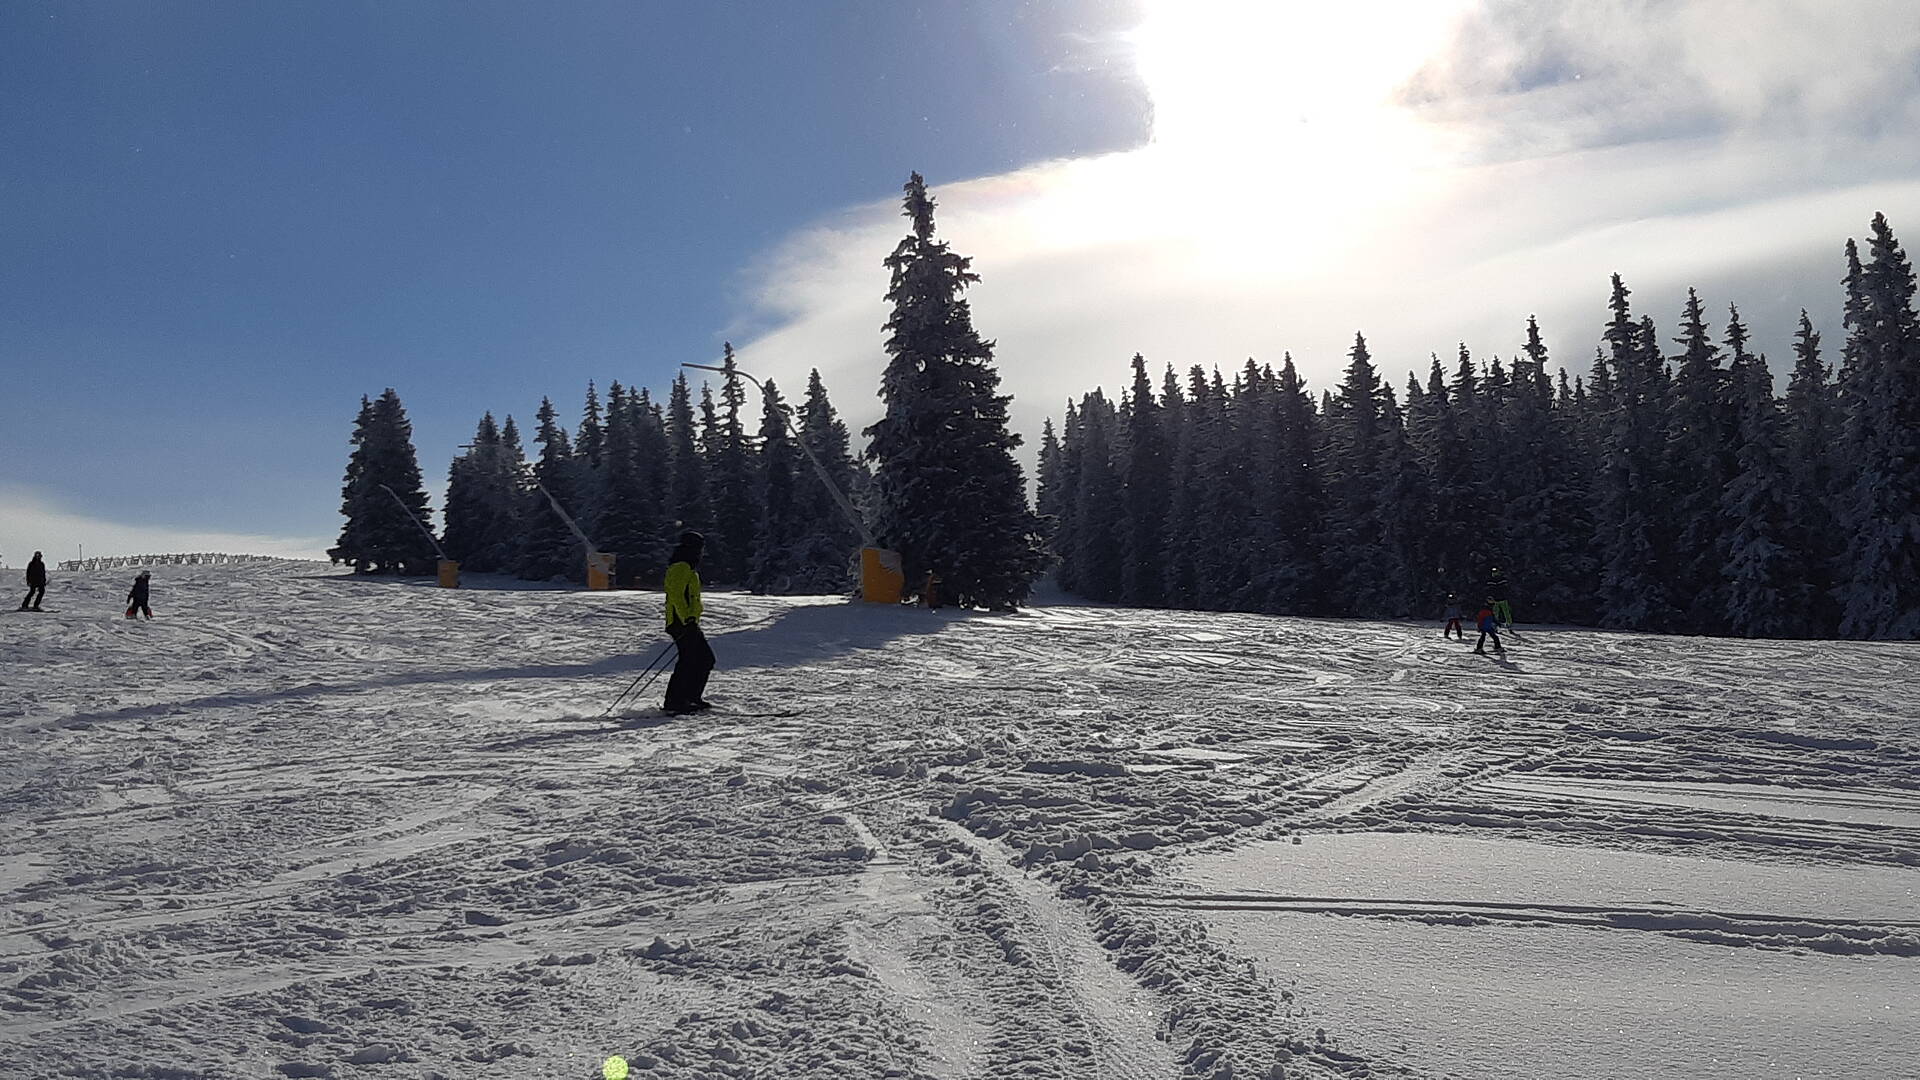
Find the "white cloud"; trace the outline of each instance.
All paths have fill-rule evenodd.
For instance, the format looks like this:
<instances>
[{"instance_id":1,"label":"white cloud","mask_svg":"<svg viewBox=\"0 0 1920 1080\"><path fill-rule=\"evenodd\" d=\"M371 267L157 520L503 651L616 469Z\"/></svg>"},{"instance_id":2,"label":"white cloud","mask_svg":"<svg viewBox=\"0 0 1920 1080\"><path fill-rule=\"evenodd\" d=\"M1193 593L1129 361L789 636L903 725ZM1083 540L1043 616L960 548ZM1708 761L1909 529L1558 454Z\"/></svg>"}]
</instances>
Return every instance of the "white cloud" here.
<instances>
[{"instance_id":1,"label":"white cloud","mask_svg":"<svg viewBox=\"0 0 1920 1080\"><path fill-rule=\"evenodd\" d=\"M1018 428L1031 438L1067 397L1125 381L1127 358L1143 351L1152 365L1236 367L1249 356L1276 363L1290 349L1314 387L1333 385L1357 329L1395 382L1462 340L1479 355L1514 352L1527 315L1536 312L1556 357L1583 373L1604 318L1608 274L1622 272L1641 310L1669 328L1690 284L1718 311L1738 301L1761 346L1781 358L1802 304L1836 347L1841 245L1877 210L1920 237L1920 145L1908 135L1920 111L1920 23L1908 1L1683 0L1671 3L1381 0L1332 5L1174 0L1151 8L1134 42L1157 111L1154 141L1136 150L936 186L940 235L973 259L983 281L969 292L978 329L998 343L997 357ZM741 346L742 364L794 388L815 365L854 425L876 416L886 273L879 263L905 230L895 200L850 209L793 236L747 268L752 325L775 327Z\"/></svg>"},{"instance_id":2,"label":"white cloud","mask_svg":"<svg viewBox=\"0 0 1920 1080\"><path fill-rule=\"evenodd\" d=\"M263 555L296 558L325 558L324 551L331 541L325 538L296 538L183 530L156 525L126 524L95 519L61 509L41 493L21 487L0 487L0 561L11 567L23 567L35 550L42 551L50 563L76 558L82 545L88 557L101 556L210 552Z\"/></svg>"}]
</instances>

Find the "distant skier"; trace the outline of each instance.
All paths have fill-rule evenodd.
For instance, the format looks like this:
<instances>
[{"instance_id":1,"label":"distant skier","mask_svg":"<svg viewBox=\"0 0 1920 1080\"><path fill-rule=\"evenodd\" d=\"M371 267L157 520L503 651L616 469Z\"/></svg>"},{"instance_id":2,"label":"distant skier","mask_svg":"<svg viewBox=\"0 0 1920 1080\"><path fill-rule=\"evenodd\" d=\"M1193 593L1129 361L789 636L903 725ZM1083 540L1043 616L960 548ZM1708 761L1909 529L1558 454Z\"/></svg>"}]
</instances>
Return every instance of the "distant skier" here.
<instances>
[{"instance_id":1,"label":"distant skier","mask_svg":"<svg viewBox=\"0 0 1920 1080\"><path fill-rule=\"evenodd\" d=\"M929 609L937 609L941 606L940 591L941 578L932 570L928 570L925 576L921 597L922 604Z\"/></svg>"},{"instance_id":2,"label":"distant skier","mask_svg":"<svg viewBox=\"0 0 1920 1080\"><path fill-rule=\"evenodd\" d=\"M1495 655L1504 657L1504 649L1500 641L1498 630L1499 626L1494 609L1495 600L1488 598L1486 606L1479 611L1477 618L1477 626L1480 633L1474 652L1481 655L1485 655L1484 645L1491 636Z\"/></svg>"},{"instance_id":3,"label":"distant skier","mask_svg":"<svg viewBox=\"0 0 1920 1080\"><path fill-rule=\"evenodd\" d=\"M698 624L702 611L700 580L696 569L704 547L704 537L696 531L686 531L671 555L665 578L666 604L666 629L677 647L677 658L667 689L663 708L669 713L684 714L712 708L702 695L716 659Z\"/></svg>"},{"instance_id":4,"label":"distant skier","mask_svg":"<svg viewBox=\"0 0 1920 1080\"><path fill-rule=\"evenodd\" d=\"M136 611L150 621L153 616L149 606L150 572L143 570L135 579L128 595L129 606L126 610L126 618L131 619L136 618Z\"/></svg>"},{"instance_id":5,"label":"distant skier","mask_svg":"<svg viewBox=\"0 0 1920 1080\"><path fill-rule=\"evenodd\" d=\"M1503 572L1497 567L1492 567L1487 585L1487 593L1498 622L1503 626L1511 627L1513 621L1513 613L1508 599L1509 583Z\"/></svg>"},{"instance_id":6,"label":"distant skier","mask_svg":"<svg viewBox=\"0 0 1920 1080\"><path fill-rule=\"evenodd\" d=\"M1445 620L1445 627L1443 631L1443 638L1457 637L1464 643L1464 632L1462 624L1463 614L1461 605L1456 594L1449 592L1443 616Z\"/></svg>"},{"instance_id":7,"label":"distant skier","mask_svg":"<svg viewBox=\"0 0 1920 1080\"><path fill-rule=\"evenodd\" d=\"M20 611L42 611L41 603L49 580L41 551L35 551L26 568L26 580L28 591L20 606Z\"/></svg>"}]
</instances>

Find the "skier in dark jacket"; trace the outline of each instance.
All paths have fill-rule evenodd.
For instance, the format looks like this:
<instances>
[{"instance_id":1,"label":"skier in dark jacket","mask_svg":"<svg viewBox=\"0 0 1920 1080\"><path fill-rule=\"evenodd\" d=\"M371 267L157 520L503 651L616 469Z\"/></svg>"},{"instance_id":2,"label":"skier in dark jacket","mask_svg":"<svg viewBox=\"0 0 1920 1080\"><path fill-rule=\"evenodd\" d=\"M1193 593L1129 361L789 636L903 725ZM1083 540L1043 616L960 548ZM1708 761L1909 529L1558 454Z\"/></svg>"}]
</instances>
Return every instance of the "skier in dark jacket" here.
<instances>
[{"instance_id":1,"label":"skier in dark jacket","mask_svg":"<svg viewBox=\"0 0 1920 1080\"><path fill-rule=\"evenodd\" d=\"M47 573L41 552L35 551L26 568L26 579L28 591L20 606L20 611L42 611L41 604L48 581Z\"/></svg>"},{"instance_id":2,"label":"skier in dark jacket","mask_svg":"<svg viewBox=\"0 0 1920 1080\"><path fill-rule=\"evenodd\" d=\"M126 611L126 618L133 619L138 612L151 621L152 615L149 605L150 572L143 570L136 578L128 595L129 606Z\"/></svg>"},{"instance_id":3,"label":"skier in dark jacket","mask_svg":"<svg viewBox=\"0 0 1920 1080\"><path fill-rule=\"evenodd\" d=\"M1501 625L1510 627L1513 622L1513 613L1508 599L1509 583L1503 572L1497 567L1492 567L1487 585L1487 594L1497 620Z\"/></svg>"},{"instance_id":4,"label":"skier in dark jacket","mask_svg":"<svg viewBox=\"0 0 1920 1080\"><path fill-rule=\"evenodd\" d=\"M1495 655L1504 657L1504 649L1500 641L1498 630L1499 626L1494 609L1495 600L1489 598L1486 605L1478 612L1477 625L1480 634L1474 653L1485 655L1484 645L1491 636Z\"/></svg>"},{"instance_id":5,"label":"skier in dark jacket","mask_svg":"<svg viewBox=\"0 0 1920 1080\"><path fill-rule=\"evenodd\" d=\"M663 708L669 713L683 714L712 708L702 695L716 659L698 624L702 611L699 576L696 569L704 546L704 537L696 531L686 531L671 555L665 579L666 603L666 628L677 649L676 663L668 684Z\"/></svg>"}]
</instances>

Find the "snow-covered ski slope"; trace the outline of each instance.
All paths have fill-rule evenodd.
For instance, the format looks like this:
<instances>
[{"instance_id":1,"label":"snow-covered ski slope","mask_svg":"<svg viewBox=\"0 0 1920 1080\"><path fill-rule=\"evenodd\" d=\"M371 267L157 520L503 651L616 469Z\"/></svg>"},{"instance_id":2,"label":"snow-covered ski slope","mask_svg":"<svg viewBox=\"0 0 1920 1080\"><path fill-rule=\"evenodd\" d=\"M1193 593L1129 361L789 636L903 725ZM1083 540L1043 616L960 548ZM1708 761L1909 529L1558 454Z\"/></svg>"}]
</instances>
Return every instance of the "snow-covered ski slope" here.
<instances>
[{"instance_id":1,"label":"snow-covered ski slope","mask_svg":"<svg viewBox=\"0 0 1920 1080\"><path fill-rule=\"evenodd\" d=\"M0 1077L590 1077L617 1053L642 1077L1846 1077L1913 1077L1920 1038L1920 651L1901 644L1776 643L1524 629L1503 664L1440 638L1439 626L1041 605L1012 616L879 608L828 600L709 595L717 713L670 719L649 708L597 718L658 647L657 596L358 580L313 563L156 569L151 624L120 618L128 573L57 574L43 614L0 612Z\"/></svg>"}]
</instances>

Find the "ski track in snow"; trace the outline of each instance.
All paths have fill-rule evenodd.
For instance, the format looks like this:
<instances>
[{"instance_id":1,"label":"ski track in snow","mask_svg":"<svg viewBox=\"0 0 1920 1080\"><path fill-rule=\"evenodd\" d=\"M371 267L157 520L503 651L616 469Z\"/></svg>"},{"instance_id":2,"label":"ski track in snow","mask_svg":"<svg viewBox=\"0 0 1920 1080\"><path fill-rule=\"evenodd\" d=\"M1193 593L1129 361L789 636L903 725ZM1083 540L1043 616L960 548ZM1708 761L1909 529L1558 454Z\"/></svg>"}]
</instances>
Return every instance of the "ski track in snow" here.
<instances>
[{"instance_id":1,"label":"ski track in snow","mask_svg":"<svg viewBox=\"0 0 1920 1080\"><path fill-rule=\"evenodd\" d=\"M1815 979L1920 977L1920 655L1911 645L1668 638L1551 628L1523 631L1502 663L1440 638L1438 626L1042 604L1013 615L879 609L823 598L709 597L719 711L692 718L657 714L661 683L610 717L600 715L661 646L657 597L524 587L480 578L461 591L344 576L316 563L156 568L153 623L118 618L128 573L56 574L47 613L0 616L0 1076L586 1076L617 1052L642 1076L1169 1077L1445 1076L1506 1066L1421 1044L1421 1024L1396 1029L1392 964L1376 989L1315 977L1315 953L1362 940L1306 927L1378 927L1471 951L1473 941L1691 957L1789 956ZM1808 1012L1795 1046L1872 1076L1876 1051ZM1662 867L1717 866L1733 891ZM1485 1052L1525 1054L1512 1032Z\"/></svg>"}]
</instances>

